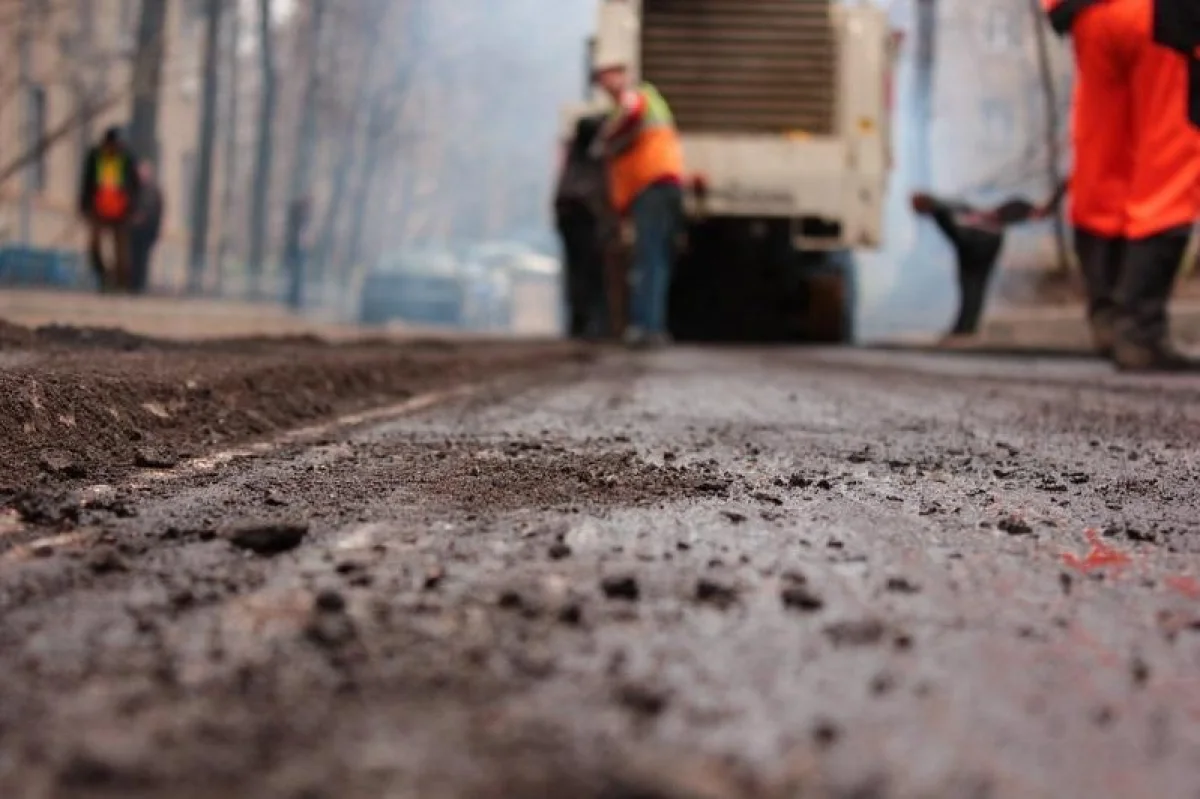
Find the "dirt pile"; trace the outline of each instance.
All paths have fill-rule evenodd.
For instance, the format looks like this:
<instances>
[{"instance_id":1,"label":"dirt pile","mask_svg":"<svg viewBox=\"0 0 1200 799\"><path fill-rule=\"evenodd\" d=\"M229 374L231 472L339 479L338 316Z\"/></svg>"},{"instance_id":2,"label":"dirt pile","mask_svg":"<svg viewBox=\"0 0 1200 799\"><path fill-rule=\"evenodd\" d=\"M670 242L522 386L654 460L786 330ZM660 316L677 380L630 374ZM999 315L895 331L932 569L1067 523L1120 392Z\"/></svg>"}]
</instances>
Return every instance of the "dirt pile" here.
<instances>
[{"instance_id":1,"label":"dirt pile","mask_svg":"<svg viewBox=\"0 0 1200 799\"><path fill-rule=\"evenodd\" d=\"M417 393L552 365L584 356L579 348L557 343L453 342L362 343L338 345L307 339L262 339L196 343L159 341L126 333L59 327L29 330L0 322L0 451L5 452L5 474L0 479L0 500L34 484L75 480L101 481L135 468L150 468L313 421L409 397Z\"/></svg>"}]
</instances>

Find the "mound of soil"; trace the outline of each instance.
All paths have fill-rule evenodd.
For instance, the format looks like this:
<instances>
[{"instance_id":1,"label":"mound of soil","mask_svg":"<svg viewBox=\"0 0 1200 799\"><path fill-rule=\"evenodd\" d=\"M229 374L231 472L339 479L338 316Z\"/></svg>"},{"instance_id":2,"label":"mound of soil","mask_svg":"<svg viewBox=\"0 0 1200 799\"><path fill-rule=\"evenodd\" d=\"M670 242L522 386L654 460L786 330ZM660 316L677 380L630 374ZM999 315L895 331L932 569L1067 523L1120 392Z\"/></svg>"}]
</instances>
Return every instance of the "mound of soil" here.
<instances>
[{"instance_id":1,"label":"mound of soil","mask_svg":"<svg viewBox=\"0 0 1200 799\"><path fill-rule=\"evenodd\" d=\"M31 330L0 323L0 451L5 453L5 471L0 480L0 500L34 486L75 480L104 481L139 467L166 463L336 415L404 399L417 393L563 363L586 355L576 346L550 342L371 342L336 345L313 339L262 339L195 343L158 341L122 332L60 327Z\"/></svg>"}]
</instances>

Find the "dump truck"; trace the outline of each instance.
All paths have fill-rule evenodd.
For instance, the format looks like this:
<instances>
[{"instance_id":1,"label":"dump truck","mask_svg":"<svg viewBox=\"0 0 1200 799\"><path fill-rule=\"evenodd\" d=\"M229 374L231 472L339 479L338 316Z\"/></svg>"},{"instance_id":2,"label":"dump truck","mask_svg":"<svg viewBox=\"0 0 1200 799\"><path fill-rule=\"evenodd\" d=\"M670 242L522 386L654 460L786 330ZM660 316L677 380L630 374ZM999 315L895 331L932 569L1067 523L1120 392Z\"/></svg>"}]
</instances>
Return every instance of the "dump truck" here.
<instances>
[{"instance_id":1,"label":"dump truck","mask_svg":"<svg viewBox=\"0 0 1200 799\"><path fill-rule=\"evenodd\" d=\"M888 177L891 166L891 105L893 64L897 42L884 9L868 3L852 4L830 0L600 0L596 33L589 42L586 67L589 79L595 64L619 59L630 66L636 80L654 84L670 104L681 136L688 173L685 188L686 224L671 293L670 327L677 340L850 342L855 337L855 251L881 247ZM563 110L564 131L572 130L578 117L605 112L609 101L593 87L584 103Z\"/></svg>"}]
</instances>

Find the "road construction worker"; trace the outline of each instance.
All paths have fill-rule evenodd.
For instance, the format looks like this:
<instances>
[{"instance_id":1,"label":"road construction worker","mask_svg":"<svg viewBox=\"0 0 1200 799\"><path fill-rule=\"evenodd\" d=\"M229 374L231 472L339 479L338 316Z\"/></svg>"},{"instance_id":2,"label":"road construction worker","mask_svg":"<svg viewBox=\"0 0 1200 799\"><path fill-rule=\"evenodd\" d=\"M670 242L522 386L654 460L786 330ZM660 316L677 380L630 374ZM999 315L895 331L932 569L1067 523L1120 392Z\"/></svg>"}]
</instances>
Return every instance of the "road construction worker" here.
<instances>
[{"instance_id":1,"label":"road construction worker","mask_svg":"<svg viewBox=\"0 0 1200 799\"><path fill-rule=\"evenodd\" d=\"M634 235L631 301L625 339L632 346L653 346L668 343L667 308L677 234L682 222L682 183L684 168L681 146L669 106L659 92L648 82L632 87L627 64L618 58L597 62L594 79L612 100L614 106L597 143L607 159L611 204L618 215L632 220Z\"/></svg>"},{"instance_id":2,"label":"road construction worker","mask_svg":"<svg viewBox=\"0 0 1200 799\"><path fill-rule=\"evenodd\" d=\"M1194 52L1185 55L1155 42L1155 0L1042 0L1056 31L1072 38L1077 69L1073 125L1074 163L1070 184L1070 217L1089 300L1090 319L1097 350L1110 355L1120 368L1134 370L1175 370L1194 366L1174 350L1169 341L1167 306L1192 226L1200 215L1200 131L1189 120L1189 89L1194 96L1198 69ZM1156 0L1168 5L1178 0Z\"/></svg>"},{"instance_id":3,"label":"road construction worker","mask_svg":"<svg viewBox=\"0 0 1200 799\"><path fill-rule=\"evenodd\" d=\"M1002 250L1006 227L1040 217L1045 213L1032 203L1020 198L1014 198L992 209L979 209L966 204L941 199L925 193L919 193L912 196L912 208L918 215L931 217L953 247L955 254L960 295L958 316L942 344L953 344L978 332L989 286ZM1056 200L1051 200L1045 207L1052 207Z\"/></svg>"},{"instance_id":4,"label":"road construction worker","mask_svg":"<svg viewBox=\"0 0 1200 799\"><path fill-rule=\"evenodd\" d=\"M568 313L567 333L572 338L594 339L603 337L609 329L606 295L605 255L607 247L616 236L614 215L610 209L605 162L591 150L605 123L605 116L591 116L579 119L567 145L554 197L554 211L557 230L562 242L565 266L565 284Z\"/></svg>"},{"instance_id":5,"label":"road construction worker","mask_svg":"<svg viewBox=\"0 0 1200 799\"><path fill-rule=\"evenodd\" d=\"M89 253L92 267L102 290L129 291L133 288L130 243L131 225L139 200L140 181L136 159L125 145L117 128L109 128L100 143L90 150L83 166L79 200L79 212L87 222L89 235ZM107 269L103 253L103 241L106 237L110 240L114 253L113 268Z\"/></svg>"}]
</instances>

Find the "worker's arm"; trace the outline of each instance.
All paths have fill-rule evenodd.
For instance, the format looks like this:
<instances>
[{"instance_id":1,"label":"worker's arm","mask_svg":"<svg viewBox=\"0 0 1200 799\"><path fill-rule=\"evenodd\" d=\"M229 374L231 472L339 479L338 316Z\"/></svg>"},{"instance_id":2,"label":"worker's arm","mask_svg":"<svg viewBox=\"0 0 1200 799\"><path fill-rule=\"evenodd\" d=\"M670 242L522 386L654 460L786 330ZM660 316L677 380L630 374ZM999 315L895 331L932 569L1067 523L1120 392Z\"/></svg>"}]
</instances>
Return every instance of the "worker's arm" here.
<instances>
[{"instance_id":1,"label":"worker's arm","mask_svg":"<svg viewBox=\"0 0 1200 799\"><path fill-rule=\"evenodd\" d=\"M955 218L955 214L958 209L949 203L939 198L929 197L930 204L929 215L942 232L952 241L956 241L959 234L959 225Z\"/></svg>"},{"instance_id":2,"label":"worker's arm","mask_svg":"<svg viewBox=\"0 0 1200 799\"><path fill-rule=\"evenodd\" d=\"M1054 193L1046 203L1035 210L1034 218L1043 219L1054 215L1058 210L1069 191L1070 183L1069 177L1060 182Z\"/></svg>"},{"instance_id":3,"label":"worker's arm","mask_svg":"<svg viewBox=\"0 0 1200 799\"><path fill-rule=\"evenodd\" d=\"M595 143L595 147L603 149L604 154L610 157L619 156L630 149L641 132L646 115L648 103L647 99L642 92L631 89L625 92L621 99L619 111L607 120Z\"/></svg>"}]
</instances>

